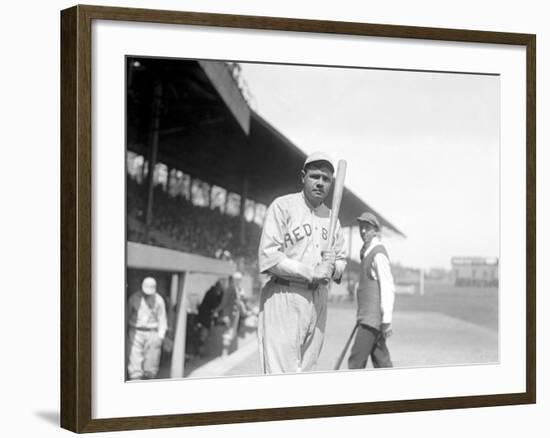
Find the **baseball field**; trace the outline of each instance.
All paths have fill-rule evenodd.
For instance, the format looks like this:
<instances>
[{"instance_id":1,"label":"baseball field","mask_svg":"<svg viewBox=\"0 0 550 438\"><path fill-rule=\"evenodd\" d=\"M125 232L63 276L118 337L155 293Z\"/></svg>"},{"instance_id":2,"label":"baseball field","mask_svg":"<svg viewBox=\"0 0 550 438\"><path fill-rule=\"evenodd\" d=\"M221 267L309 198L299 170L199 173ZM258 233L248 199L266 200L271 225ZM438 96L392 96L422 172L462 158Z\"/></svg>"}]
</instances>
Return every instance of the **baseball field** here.
<instances>
[{"instance_id":1,"label":"baseball field","mask_svg":"<svg viewBox=\"0 0 550 438\"><path fill-rule=\"evenodd\" d=\"M387 341L395 367L426 367L430 366L493 363L499 361L498 318L498 288L459 288L446 284L426 283L424 295L396 295L393 323L394 335ZM332 370L339 355L355 324L355 303L347 301L340 301L329 304L327 327L324 346L316 370ZM204 377L260 374L255 334L251 333L246 337L240 339L239 349L231 355L211 361L193 371L188 377ZM342 369L346 367L347 360L343 361Z\"/></svg>"}]
</instances>

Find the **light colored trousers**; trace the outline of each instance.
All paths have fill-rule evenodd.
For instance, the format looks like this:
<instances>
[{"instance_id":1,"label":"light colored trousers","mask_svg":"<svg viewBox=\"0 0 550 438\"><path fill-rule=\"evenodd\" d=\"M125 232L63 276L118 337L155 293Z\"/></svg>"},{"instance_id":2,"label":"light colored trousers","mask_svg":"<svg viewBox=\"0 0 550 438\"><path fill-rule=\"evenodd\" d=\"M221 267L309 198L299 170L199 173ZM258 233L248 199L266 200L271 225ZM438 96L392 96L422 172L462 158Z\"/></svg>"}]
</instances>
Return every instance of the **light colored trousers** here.
<instances>
[{"instance_id":1,"label":"light colored trousers","mask_svg":"<svg viewBox=\"0 0 550 438\"><path fill-rule=\"evenodd\" d=\"M162 344L157 331L148 331L138 330L131 328L128 333L129 356L128 363L128 375L131 380L142 379L148 379L155 378L158 372L161 353L161 348Z\"/></svg>"},{"instance_id":2,"label":"light colored trousers","mask_svg":"<svg viewBox=\"0 0 550 438\"><path fill-rule=\"evenodd\" d=\"M327 313L327 304L328 290L327 286L322 286L315 290L309 290L305 287L299 287L293 283L289 286L283 286L270 280L262 290L260 300L260 310L258 324L258 333L260 360L262 372L267 374L282 373L294 373L312 370L316 364L323 344Z\"/></svg>"}]
</instances>

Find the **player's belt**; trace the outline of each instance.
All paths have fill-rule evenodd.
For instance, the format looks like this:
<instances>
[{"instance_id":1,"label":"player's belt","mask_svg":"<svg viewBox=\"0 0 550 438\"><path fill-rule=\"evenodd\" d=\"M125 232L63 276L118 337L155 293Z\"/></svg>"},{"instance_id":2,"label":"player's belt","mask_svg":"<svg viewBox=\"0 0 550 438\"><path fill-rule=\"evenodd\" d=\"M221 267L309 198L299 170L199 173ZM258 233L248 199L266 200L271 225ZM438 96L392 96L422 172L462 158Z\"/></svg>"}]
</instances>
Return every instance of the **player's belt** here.
<instances>
[{"instance_id":1,"label":"player's belt","mask_svg":"<svg viewBox=\"0 0 550 438\"><path fill-rule=\"evenodd\" d=\"M132 326L131 328L135 330L142 331L156 331L159 329L156 327L136 327Z\"/></svg>"},{"instance_id":2,"label":"player's belt","mask_svg":"<svg viewBox=\"0 0 550 438\"><path fill-rule=\"evenodd\" d=\"M314 283L301 282L295 281L291 281L278 277L274 277L274 282L281 285L289 287L295 286L303 288L307 288L309 290L315 290L318 288L318 284Z\"/></svg>"}]
</instances>

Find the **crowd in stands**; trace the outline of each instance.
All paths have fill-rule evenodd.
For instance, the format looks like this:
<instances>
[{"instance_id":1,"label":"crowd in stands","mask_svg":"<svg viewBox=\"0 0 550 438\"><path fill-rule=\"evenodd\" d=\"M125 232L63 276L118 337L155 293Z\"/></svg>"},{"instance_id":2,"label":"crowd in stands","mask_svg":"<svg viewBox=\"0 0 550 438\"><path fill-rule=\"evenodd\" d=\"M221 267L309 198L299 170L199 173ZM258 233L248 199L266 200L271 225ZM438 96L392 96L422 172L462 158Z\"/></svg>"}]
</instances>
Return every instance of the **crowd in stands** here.
<instances>
[{"instance_id":1,"label":"crowd in stands","mask_svg":"<svg viewBox=\"0 0 550 438\"><path fill-rule=\"evenodd\" d=\"M240 243L240 218L224 214L219 210L195 205L189 200L181 196L173 197L164 191L160 185L155 186L151 227L148 233L145 232L146 201L147 197L145 184L141 184L131 178L127 178L127 237L129 241L151 244L194 254L233 260L239 264L239 268L246 271L252 271L256 263L258 246L261 230L259 226L252 222L245 222L245 244Z\"/></svg>"}]
</instances>

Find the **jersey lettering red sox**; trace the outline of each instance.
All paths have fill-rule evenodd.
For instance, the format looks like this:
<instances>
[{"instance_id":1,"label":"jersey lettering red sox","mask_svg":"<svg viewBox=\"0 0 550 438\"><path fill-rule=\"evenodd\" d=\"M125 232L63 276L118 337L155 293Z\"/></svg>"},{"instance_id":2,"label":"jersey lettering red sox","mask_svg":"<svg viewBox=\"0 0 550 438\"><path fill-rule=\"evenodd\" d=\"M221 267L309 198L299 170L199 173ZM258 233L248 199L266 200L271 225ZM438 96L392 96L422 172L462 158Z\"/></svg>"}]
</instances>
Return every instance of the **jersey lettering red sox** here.
<instances>
[{"instance_id":1,"label":"jersey lettering red sox","mask_svg":"<svg viewBox=\"0 0 550 438\"><path fill-rule=\"evenodd\" d=\"M330 247L328 240L328 233L330 217L330 209L323 204L316 208L311 207L306 200L303 192L277 197L269 207L266 213L259 249L259 262L260 272L265 272L286 258L292 259L313 267L321 261L321 252ZM334 238L333 247L337 255L337 260L346 260L343 235L339 221L338 221Z\"/></svg>"}]
</instances>

